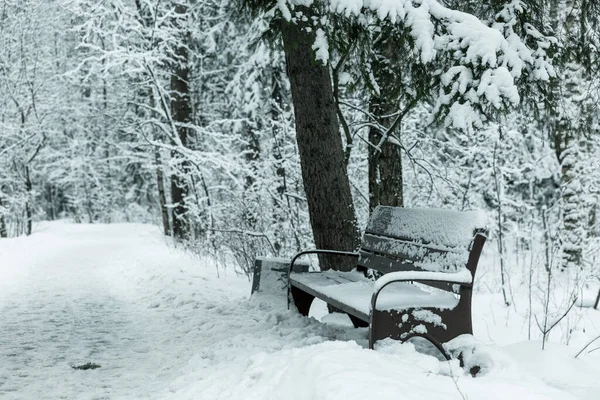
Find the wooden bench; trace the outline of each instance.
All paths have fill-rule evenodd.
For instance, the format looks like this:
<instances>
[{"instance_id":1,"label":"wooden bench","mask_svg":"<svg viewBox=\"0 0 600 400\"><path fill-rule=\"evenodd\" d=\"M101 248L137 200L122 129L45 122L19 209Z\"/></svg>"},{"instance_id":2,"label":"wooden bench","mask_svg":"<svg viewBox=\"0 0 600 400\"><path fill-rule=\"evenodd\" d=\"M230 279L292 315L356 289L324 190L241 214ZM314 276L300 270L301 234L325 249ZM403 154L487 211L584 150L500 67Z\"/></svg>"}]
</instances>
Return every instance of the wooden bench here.
<instances>
[{"instance_id":1,"label":"wooden bench","mask_svg":"<svg viewBox=\"0 0 600 400\"><path fill-rule=\"evenodd\" d=\"M471 305L473 281L481 251L486 239L485 219L479 212L459 212L435 209L412 209L383 206L377 206L369 221L358 253L329 250L309 250L299 253L291 260L288 273L288 309L292 301L300 313L307 316L312 302L317 297L332 306L348 314L356 327L369 327L369 347L373 348L376 341L386 338L404 341L415 336L425 337L448 358L442 344L462 334L472 334ZM357 258L357 269L350 272L329 271L297 273L291 271L299 257L308 254L343 255ZM365 278L365 269L375 270L380 277L376 280Z\"/></svg>"}]
</instances>

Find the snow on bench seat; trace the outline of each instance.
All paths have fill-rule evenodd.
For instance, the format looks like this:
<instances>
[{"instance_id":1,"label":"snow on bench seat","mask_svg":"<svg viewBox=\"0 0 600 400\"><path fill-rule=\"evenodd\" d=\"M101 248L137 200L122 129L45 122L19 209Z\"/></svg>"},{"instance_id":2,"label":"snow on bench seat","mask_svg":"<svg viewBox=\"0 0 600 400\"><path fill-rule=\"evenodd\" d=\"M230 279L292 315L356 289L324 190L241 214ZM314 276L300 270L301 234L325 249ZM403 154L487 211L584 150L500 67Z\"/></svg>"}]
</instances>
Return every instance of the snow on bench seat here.
<instances>
[{"instance_id":1,"label":"snow on bench seat","mask_svg":"<svg viewBox=\"0 0 600 400\"><path fill-rule=\"evenodd\" d=\"M351 314L365 321L369 321L371 301L375 286L375 282L366 278L360 273L355 271L350 272L326 271L324 272L295 273L290 276L290 283L304 291L324 300L333 306ZM392 283L380 294L377 304L377 310L405 309L415 307L429 307L443 309L453 309L458 304L459 300L455 294L434 288L418 286L410 283Z\"/></svg>"}]
</instances>

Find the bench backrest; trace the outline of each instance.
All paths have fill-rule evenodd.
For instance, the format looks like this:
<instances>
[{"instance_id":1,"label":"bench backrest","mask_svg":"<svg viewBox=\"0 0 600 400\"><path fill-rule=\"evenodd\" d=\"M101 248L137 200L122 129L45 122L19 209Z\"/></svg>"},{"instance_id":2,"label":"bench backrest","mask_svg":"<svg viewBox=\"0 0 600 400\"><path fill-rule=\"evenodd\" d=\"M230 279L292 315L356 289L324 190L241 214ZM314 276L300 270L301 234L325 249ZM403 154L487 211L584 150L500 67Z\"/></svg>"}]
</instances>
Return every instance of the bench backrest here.
<instances>
[{"instance_id":1,"label":"bench backrest","mask_svg":"<svg viewBox=\"0 0 600 400\"><path fill-rule=\"evenodd\" d=\"M462 212L437 209L414 209L384 206L377 206L372 214L362 240L358 265L385 273L399 271L412 271L416 270L448 272L456 272L466 267L475 277L476 268L483 245L485 243L486 219L483 214L475 211ZM433 283L427 284L449 291L453 291L452 285Z\"/></svg>"}]
</instances>

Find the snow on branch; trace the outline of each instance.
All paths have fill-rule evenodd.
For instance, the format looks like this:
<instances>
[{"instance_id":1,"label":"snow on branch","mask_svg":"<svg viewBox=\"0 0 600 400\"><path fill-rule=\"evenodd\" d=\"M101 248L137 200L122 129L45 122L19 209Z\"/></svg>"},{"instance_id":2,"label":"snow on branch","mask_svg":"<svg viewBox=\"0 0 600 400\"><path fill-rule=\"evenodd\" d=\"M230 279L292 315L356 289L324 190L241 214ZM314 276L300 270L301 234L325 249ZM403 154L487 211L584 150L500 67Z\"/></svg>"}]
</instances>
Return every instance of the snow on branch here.
<instances>
[{"instance_id":1,"label":"snow on branch","mask_svg":"<svg viewBox=\"0 0 600 400\"><path fill-rule=\"evenodd\" d=\"M305 6L322 2L328 12L349 16L360 17L367 13L373 13L381 20L387 19L393 23L402 24L409 29L419 61L425 64L435 64L436 71L431 78L440 80L440 87L434 106L434 114L445 117L446 125L468 131L482 126L488 114L517 106L521 99L516 85L528 81L547 81L556 75L546 50L555 43L555 39L544 36L530 24L525 24L519 35L515 30L525 6L521 0L512 0L496 15L494 21L485 22L473 15L448 8L436 0L315 0L278 0L278 7L285 15L293 15L294 6ZM321 50L318 59L326 60L324 47L316 43L314 48ZM321 34L319 42L325 42Z\"/></svg>"}]
</instances>

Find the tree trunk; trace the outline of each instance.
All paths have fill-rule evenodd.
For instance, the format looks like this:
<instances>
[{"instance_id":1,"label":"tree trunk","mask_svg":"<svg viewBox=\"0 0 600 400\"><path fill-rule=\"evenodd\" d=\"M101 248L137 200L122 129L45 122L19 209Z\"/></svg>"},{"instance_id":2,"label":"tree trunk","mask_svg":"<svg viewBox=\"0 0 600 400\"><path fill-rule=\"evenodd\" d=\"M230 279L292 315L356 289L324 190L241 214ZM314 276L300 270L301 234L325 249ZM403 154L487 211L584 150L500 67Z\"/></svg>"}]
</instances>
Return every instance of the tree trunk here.
<instances>
[{"instance_id":1,"label":"tree trunk","mask_svg":"<svg viewBox=\"0 0 600 400\"><path fill-rule=\"evenodd\" d=\"M0 214L0 238L4 238L8 237L7 230L6 220L4 214ZM3 206L2 198L0 195L0 208L4 207Z\"/></svg>"},{"instance_id":2,"label":"tree trunk","mask_svg":"<svg viewBox=\"0 0 600 400\"><path fill-rule=\"evenodd\" d=\"M85 209L88 215L88 219L90 224L94 223L94 218L93 205L91 193L91 188L89 188L86 181L84 179L84 183L85 205Z\"/></svg>"},{"instance_id":3,"label":"tree trunk","mask_svg":"<svg viewBox=\"0 0 600 400\"><path fill-rule=\"evenodd\" d=\"M26 216L26 235L31 235L32 231L32 206L31 202L32 190L32 183L30 177L30 171L29 166L25 166L25 187L27 195L27 198L25 206Z\"/></svg>"},{"instance_id":4,"label":"tree trunk","mask_svg":"<svg viewBox=\"0 0 600 400\"><path fill-rule=\"evenodd\" d=\"M369 145L368 154L369 200L369 208L371 212L378 205L383 205L403 207L403 192L402 159L401 148L387 140L381 147L381 152ZM377 116L388 115L399 110L391 104L377 104L380 100L372 96L370 102L369 110L372 115ZM376 128L372 127L369 130L369 142L375 145L377 145L381 139L383 132L379 132ZM378 122L385 127L391 126L392 121L386 121L382 118L378 118Z\"/></svg>"},{"instance_id":5,"label":"tree trunk","mask_svg":"<svg viewBox=\"0 0 600 400\"><path fill-rule=\"evenodd\" d=\"M254 127L248 123L244 123L244 126L242 130L242 136L245 143L245 160L248 168L247 168L244 185L245 191L252 190L253 186L256 181L257 163L260 158L260 145L259 138L256 132L261 127Z\"/></svg>"},{"instance_id":6,"label":"tree trunk","mask_svg":"<svg viewBox=\"0 0 600 400\"><path fill-rule=\"evenodd\" d=\"M56 197L54 192L54 188L52 185L48 184L46 186L47 196L49 200L50 204L50 220L56 220L57 216L56 207L55 201L56 203Z\"/></svg>"},{"instance_id":7,"label":"tree trunk","mask_svg":"<svg viewBox=\"0 0 600 400\"><path fill-rule=\"evenodd\" d=\"M279 255L282 250L287 251L284 246L290 238L286 236L284 225L287 219L291 225L291 230L294 236L294 241L296 245L296 252L301 251L301 246L297 231L295 224L295 217L297 214L297 206L292 208L292 203L289 196L287 196L288 187L286 166L284 158L284 150L287 139L285 133L275 121L279 121L281 117L281 112L284 108L283 91L280 81L283 71L279 64L273 66L270 71L271 75L271 91L270 118L272 122L271 130L273 141L272 152L277 179L276 190L276 195L273 199L274 206L272 219L274 227L274 235L275 239L273 245L276 255Z\"/></svg>"},{"instance_id":8,"label":"tree trunk","mask_svg":"<svg viewBox=\"0 0 600 400\"><path fill-rule=\"evenodd\" d=\"M167 236L171 236L171 228L169 218L164 180L164 175L160 153L160 149L158 147L154 149L155 162L158 197L164 234ZM148 97L151 108L154 109L156 105L154 94L152 89L148 87ZM153 137L156 139L155 129L153 127Z\"/></svg>"},{"instance_id":9,"label":"tree trunk","mask_svg":"<svg viewBox=\"0 0 600 400\"><path fill-rule=\"evenodd\" d=\"M170 229L169 216L167 206L166 196L164 182L164 176L162 168L159 149L155 149L156 176L159 202L161 213L163 227L163 231L166 236L170 236L171 232Z\"/></svg>"},{"instance_id":10,"label":"tree trunk","mask_svg":"<svg viewBox=\"0 0 600 400\"><path fill-rule=\"evenodd\" d=\"M405 48L404 39L398 38L389 25L384 25L381 32L373 38L370 66L373 78L377 85L371 89L369 105L369 112L383 129L389 129L394 126L390 133L400 137L400 123L396 123L397 115L404 115L414 106L414 102L405 105L406 109L400 109L405 94L402 82L403 54L399 49ZM391 143L387 137L378 149L369 146L368 153L369 181L369 207L371 212L378 205L403 206L403 185L401 148L396 144ZM369 142L377 146L381 141L385 133L372 126L369 130Z\"/></svg>"},{"instance_id":11,"label":"tree trunk","mask_svg":"<svg viewBox=\"0 0 600 400\"><path fill-rule=\"evenodd\" d=\"M562 250L560 268L562 270L581 265L583 239L585 234L581 218L581 186L577 169L577 144L568 122L565 118L561 118L551 124L551 132L555 153L561 168L561 175L560 190L562 206Z\"/></svg>"},{"instance_id":12,"label":"tree trunk","mask_svg":"<svg viewBox=\"0 0 600 400\"><path fill-rule=\"evenodd\" d=\"M188 146L189 127L185 126L191 122L192 109L189 91L189 57L187 45L189 41L190 32L184 30L180 22L187 13L187 5L177 4L175 8L175 26L180 30L179 41L174 51L177 59L174 63L170 81L171 97L171 116L177 128L177 135L182 146ZM186 214L187 209L186 202L189 190L187 178L190 171L189 162L176 152L173 152L173 158L178 160L177 170L171 176L171 196L173 204L173 235L180 239L187 238L190 233L190 223Z\"/></svg>"},{"instance_id":13,"label":"tree trunk","mask_svg":"<svg viewBox=\"0 0 600 400\"><path fill-rule=\"evenodd\" d=\"M578 139L581 135L581 104L585 90L582 86L580 67L573 62L558 65L561 77L553 86L553 96L562 100L555 111L550 124L552 138L554 142L556 155L561 167L561 179L560 188L562 207L562 251L560 268L563 269L581 266L583 245L585 233L582 208L580 172L578 167L579 161L579 147ZM578 27L577 22L581 16L578 2L568 0L564 2L555 1L551 3L550 12L557 24L562 24L554 27L564 35L564 40L568 43L576 33ZM562 21L561 12L566 12L567 17ZM579 113L574 112L579 109Z\"/></svg>"},{"instance_id":14,"label":"tree trunk","mask_svg":"<svg viewBox=\"0 0 600 400\"><path fill-rule=\"evenodd\" d=\"M260 126L254 128L250 123L245 123L242 131L243 138L246 144L245 149L246 173L244 185L244 193L245 203L250 199L257 199L254 192L256 191L255 185L257 173L257 164L260 158L260 142L256 131L260 130ZM258 220L255 209L253 207L245 206L243 217L247 227L252 230L255 230Z\"/></svg>"},{"instance_id":15,"label":"tree trunk","mask_svg":"<svg viewBox=\"0 0 600 400\"><path fill-rule=\"evenodd\" d=\"M577 267L581 266L583 240L585 236L583 225L581 219L581 186L576 166L577 150L577 144L571 144L562 152L561 169L561 194L563 206L562 212L563 220L563 241L562 248L563 252L561 269Z\"/></svg>"},{"instance_id":16,"label":"tree trunk","mask_svg":"<svg viewBox=\"0 0 600 400\"><path fill-rule=\"evenodd\" d=\"M316 248L355 251L359 242L359 236L347 172L345 166L343 149L334 100L329 70L321 61L315 60L315 54L312 48L315 38L315 30L312 26L313 10L300 6L295 8L295 12L302 12L307 19L304 23L298 17L298 23L282 22L282 35L286 60L286 67L290 82L296 125L296 133L299 150L304 187L306 193L310 219ZM320 257L320 265L323 270L330 269L349 270L356 267L355 260L342 257ZM309 27L313 28L309 32L304 28Z\"/></svg>"}]
</instances>

